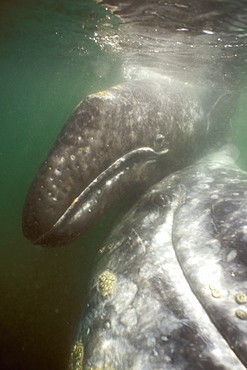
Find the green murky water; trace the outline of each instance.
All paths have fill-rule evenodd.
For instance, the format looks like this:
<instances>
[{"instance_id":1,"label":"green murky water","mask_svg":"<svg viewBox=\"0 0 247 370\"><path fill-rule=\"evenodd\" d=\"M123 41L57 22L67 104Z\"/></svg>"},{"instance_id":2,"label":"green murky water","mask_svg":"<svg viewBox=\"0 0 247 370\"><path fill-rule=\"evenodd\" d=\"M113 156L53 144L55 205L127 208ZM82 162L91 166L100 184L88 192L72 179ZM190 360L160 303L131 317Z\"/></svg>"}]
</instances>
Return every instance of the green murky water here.
<instances>
[{"instance_id":1,"label":"green murky water","mask_svg":"<svg viewBox=\"0 0 247 370\"><path fill-rule=\"evenodd\" d=\"M45 251L37 250L22 236L21 225L21 215L24 199L30 183L64 123L76 105L89 93L96 92L120 81L120 65L114 56L103 50L93 39L95 25L105 20L105 12L91 0L55 1L33 1L19 0L0 2L1 31L0 74L0 93L1 101L0 120L1 212L0 305L0 369L65 369L73 327L82 305L88 273L90 269L90 250L93 245L100 244L107 229L107 222L98 226L78 242L68 247Z\"/></svg>"},{"instance_id":2,"label":"green murky water","mask_svg":"<svg viewBox=\"0 0 247 370\"><path fill-rule=\"evenodd\" d=\"M0 122L1 209L0 307L0 369L65 369L68 357L73 329L81 309L88 275L91 265L91 250L101 244L110 227L111 220L107 218L77 242L67 247L44 251L35 249L22 235L21 226L21 213L26 192L41 162L50 148L62 126L78 102L90 93L98 91L121 81L121 65L116 57L100 47L93 39L95 26L104 23L107 14L91 0L31 0L0 1L0 17L1 21L0 38L1 43L0 62L0 95L1 99ZM247 170L247 133L246 126L247 108L246 103L247 91L243 91L237 112L233 118L233 128L235 140L241 151L240 163Z\"/></svg>"}]
</instances>

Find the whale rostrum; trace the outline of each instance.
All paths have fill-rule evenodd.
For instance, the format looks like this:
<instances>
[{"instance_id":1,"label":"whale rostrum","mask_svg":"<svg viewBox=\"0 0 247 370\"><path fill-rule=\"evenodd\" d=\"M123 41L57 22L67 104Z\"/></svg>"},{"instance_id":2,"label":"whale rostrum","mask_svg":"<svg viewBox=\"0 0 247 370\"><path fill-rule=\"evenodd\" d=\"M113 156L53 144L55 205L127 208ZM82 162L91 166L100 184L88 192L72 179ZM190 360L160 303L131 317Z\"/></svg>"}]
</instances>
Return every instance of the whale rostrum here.
<instances>
[{"instance_id":1,"label":"whale rostrum","mask_svg":"<svg viewBox=\"0 0 247 370\"><path fill-rule=\"evenodd\" d=\"M168 174L190 163L209 147L219 146L224 142L229 125L229 121L236 103L236 95L226 89L190 85L162 77L158 80L141 80L129 81L105 91L90 95L79 104L65 125L30 187L23 210L23 233L34 244L45 246L54 246L68 244L84 232L109 210L124 199L141 193Z\"/></svg>"}]
</instances>

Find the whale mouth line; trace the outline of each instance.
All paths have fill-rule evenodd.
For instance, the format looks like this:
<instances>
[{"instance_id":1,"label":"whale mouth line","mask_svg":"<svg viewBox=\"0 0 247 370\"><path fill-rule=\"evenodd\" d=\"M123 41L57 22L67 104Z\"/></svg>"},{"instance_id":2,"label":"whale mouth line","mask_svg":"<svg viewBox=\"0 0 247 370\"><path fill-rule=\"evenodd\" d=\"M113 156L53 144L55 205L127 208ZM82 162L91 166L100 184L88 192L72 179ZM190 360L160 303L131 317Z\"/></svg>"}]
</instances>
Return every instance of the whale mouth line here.
<instances>
[{"instance_id":1,"label":"whale mouth line","mask_svg":"<svg viewBox=\"0 0 247 370\"><path fill-rule=\"evenodd\" d=\"M66 210L48 231L41 235L33 241L33 244L38 245L57 229L63 226L63 223L70 224L76 219L80 218L84 212L88 214L91 212L93 206L96 206L97 204L104 195L105 191L100 189L108 188L107 192L109 192L117 182L121 181L121 179L126 173L131 171L134 166L139 164L145 167L147 165L162 159L170 151L166 147L159 151L155 151L152 147L141 147L131 151L119 158L98 175L93 181L86 186L78 196L74 199Z\"/></svg>"}]
</instances>

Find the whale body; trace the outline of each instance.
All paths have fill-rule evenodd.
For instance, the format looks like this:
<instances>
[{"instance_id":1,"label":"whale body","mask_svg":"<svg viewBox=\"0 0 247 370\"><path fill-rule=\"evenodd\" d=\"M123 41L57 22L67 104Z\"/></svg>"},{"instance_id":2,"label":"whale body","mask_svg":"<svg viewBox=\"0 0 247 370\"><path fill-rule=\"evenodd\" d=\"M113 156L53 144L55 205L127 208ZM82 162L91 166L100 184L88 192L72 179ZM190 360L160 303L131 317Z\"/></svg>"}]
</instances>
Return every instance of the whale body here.
<instances>
[{"instance_id":1,"label":"whale body","mask_svg":"<svg viewBox=\"0 0 247 370\"><path fill-rule=\"evenodd\" d=\"M81 361L83 369L161 369L245 369L247 365L247 293L246 289L247 265L247 173L239 169L228 154L228 149L224 148L220 151L209 155L193 165L170 175L150 189L116 226L100 251L89 289L89 299L86 311L83 315L72 357L80 350L84 357ZM75 369L75 362L71 361L70 369Z\"/></svg>"}]
</instances>

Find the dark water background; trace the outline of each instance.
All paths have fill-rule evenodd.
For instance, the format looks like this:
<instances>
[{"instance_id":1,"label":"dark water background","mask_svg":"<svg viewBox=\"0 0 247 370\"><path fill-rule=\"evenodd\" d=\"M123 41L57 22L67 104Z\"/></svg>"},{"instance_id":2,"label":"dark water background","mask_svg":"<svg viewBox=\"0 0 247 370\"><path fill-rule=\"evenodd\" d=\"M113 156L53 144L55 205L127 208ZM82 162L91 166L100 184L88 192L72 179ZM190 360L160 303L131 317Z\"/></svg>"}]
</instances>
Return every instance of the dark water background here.
<instances>
[{"instance_id":1,"label":"dark water background","mask_svg":"<svg viewBox=\"0 0 247 370\"><path fill-rule=\"evenodd\" d=\"M104 51L93 39L96 26L105 21L105 11L91 1L80 0L66 1L8 0L0 3L0 38L1 42L0 57L0 125L1 213L0 232L1 236L0 279L0 369L64 369L70 349L73 326L81 308L88 274L90 270L90 251L93 245L100 245L108 226L108 221L98 226L79 241L67 247L44 251L35 249L22 235L21 226L21 213L26 192L41 162L48 152L61 128L77 104L89 93L96 92L119 82L120 74L120 65L116 57Z\"/></svg>"},{"instance_id":2,"label":"dark water background","mask_svg":"<svg viewBox=\"0 0 247 370\"><path fill-rule=\"evenodd\" d=\"M21 213L26 192L41 162L52 145L63 124L79 101L89 94L104 89L122 80L121 64L117 55L103 49L94 36L94 32L105 27L104 23L111 23L114 29L117 22L115 18L109 19L109 13L90 0L8 0L0 2L0 103L0 183L1 189L0 256L0 369L65 369L69 353L73 329L83 304L85 289L92 262L93 250L100 246L110 227L114 214L105 219L75 243L67 247L48 250L37 250L22 236L21 225ZM233 131L235 140L241 152L240 165L247 170L247 132L246 128L247 106L246 102L247 90L243 87L238 109L233 119Z\"/></svg>"}]
</instances>

